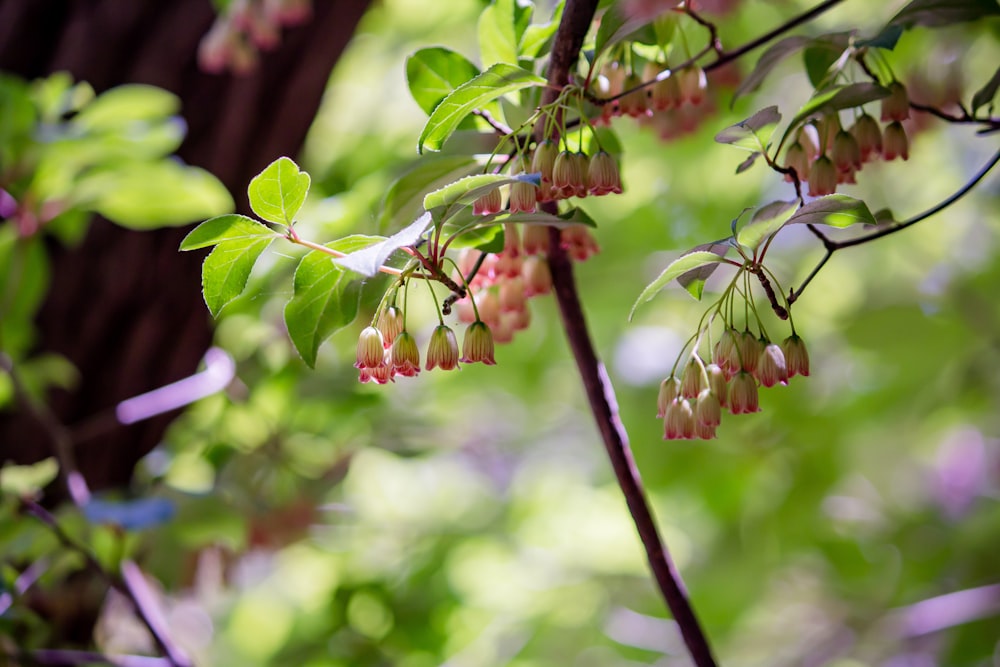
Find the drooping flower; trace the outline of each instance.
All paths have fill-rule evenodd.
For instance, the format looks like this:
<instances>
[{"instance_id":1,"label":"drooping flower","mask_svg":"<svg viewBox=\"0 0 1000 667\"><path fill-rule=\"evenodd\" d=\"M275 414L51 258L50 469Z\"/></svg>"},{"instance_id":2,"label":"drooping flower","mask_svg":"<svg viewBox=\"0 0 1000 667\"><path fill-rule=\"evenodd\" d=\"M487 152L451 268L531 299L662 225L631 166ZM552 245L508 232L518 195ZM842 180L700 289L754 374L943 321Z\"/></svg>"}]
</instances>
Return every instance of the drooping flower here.
<instances>
[{"instance_id":1,"label":"drooping flower","mask_svg":"<svg viewBox=\"0 0 1000 667\"><path fill-rule=\"evenodd\" d=\"M420 354L416 341L413 336L404 330L395 339L391 348L391 360L392 370L395 375L410 377L416 376L420 371Z\"/></svg>"},{"instance_id":2,"label":"drooping flower","mask_svg":"<svg viewBox=\"0 0 1000 667\"><path fill-rule=\"evenodd\" d=\"M796 375L808 376L810 371L809 366L809 358L807 349L802 339L796 334L792 334L782 342L782 348L785 358L788 377L790 378Z\"/></svg>"},{"instance_id":3,"label":"drooping flower","mask_svg":"<svg viewBox=\"0 0 1000 667\"><path fill-rule=\"evenodd\" d=\"M516 213L520 212L529 213L536 211L537 188L532 182L519 180L511 184L510 188L509 203L510 213ZM519 156L516 160L511 172L512 174L516 175L525 173L526 159Z\"/></svg>"},{"instance_id":4,"label":"drooping flower","mask_svg":"<svg viewBox=\"0 0 1000 667\"><path fill-rule=\"evenodd\" d=\"M858 117L851 129L851 132L857 141L862 161L870 161L874 159L882 153L882 133L877 121L870 115L866 113Z\"/></svg>"},{"instance_id":5,"label":"drooping flower","mask_svg":"<svg viewBox=\"0 0 1000 667\"><path fill-rule=\"evenodd\" d=\"M524 290L525 296L529 297L546 294L550 292L552 288L552 278L547 262L538 256L533 255L526 258L522 265L522 275L524 282Z\"/></svg>"},{"instance_id":6,"label":"drooping flower","mask_svg":"<svg viewBox=\"0 0 1000 667\"><path fill-rule=\"evenodd\" d=\"M404 326L403 315L401 310L394 306L389 306L380 313L376 323L376 327L381 333L384 347L389 348L393 343L395 339L403 330Z\"/></svg>"},{"instance_id":7,"label":"drooping flower","mask_svg":"<svg viewBox=\"0 0 1000 667\"><path fill-rule=\"evenodd\" d=\"M696 401L694 410L697 423L706 426L716 427L721 423L721 410L722 406L718 396L717 396L709 389L705 389L699 395Z\"/></svg>"},{"instance_id":8,"label":"drooping flower","mask_svg":"<svg viewBox=\"0 0 1000 667\"><path fill-rule=\"evenodd\" d=\"M550 140L546 139L539 143L535 151L532 162L532 171L541 174L541 179L544 184L552 184L554 163L559 153L557 144Z\"/></svg>"},{"instance_id":9,"label":"drooping flower","mask_svg":"<svg viewBox=\"0 0 1000 667\"><path fill-rule=\"evenodd\" d=\"M503 204L501 192L499 188L493 188L474 201L473 206L473 211L474 215L490 215L498 213L502 210Z\"/></svg>"},{"instance_id":10,"label":"drooping flower","mask_svg":"<svg viewBox=\"0 0 1000 667\"><path fill-rule=\"evenodd\" d=\"M523 234L522 245L523 250L526 255L535 255L548 252L549 248L549 238L548 227L540 225L528 225Z\"/></svg>"},{"instance_id":11,"label":"drooping flower","mask_svg":"<svg viewBox=\"0 0 1000 667\"><path fill-rule=\"evenodd\" d=\"M759 340L746 328L744 331L740 333L736 341L742 370L752 373L756 370L757 363L763 346Z\"/></svg>"},{"instance_id":12,"label":"drooping flower","mask_svg":"<svg viewBox=\"0 0 1000 667\"><path fill-rule=\"evenodd\" d=\"M882 98L881 105L881 118L882 122L901 121L909 118L909 98L905 87L900 81L894 81L888 85L889 97Z\"/></svg>"},{"instance_id":13,"label":"drooping flower","mask_svg":"<svg viewBox=\"0 0 1000 667\"><path fill-rule=\"evenodd\" d=\"M767 343L760 354L755 374L757 378L764 387L771 387L777 384L787 384L788 376L786 362L781 347L773 343Z\"/></svg>"},{"instance_id":14,"label":"drooping flower","mask_svg":"<svg viewBox=\"0 0 1000 667\"><path fill-rule=\"evenodd\" d=\"M566 249L568 255L575 261L584 261L601 250L599 246L587 227L580 225L572 225L561 230L560 242L562 247Z\"/></svg>"},{"instance_id":15,"label":"drooping flower","mask_svg":"<svg viewBox=\"0 0 1000 667\"><path fill-rule=\"evenodd\" d=\"M808 195L813 197L829 195L835 193L837 184L838 176L836 167L832 161L823 154L813 163L810 171Z\"/></svg>"},{"instance_id":16,"label":"drooping flower","mask_svg":"<svg viewBox=\"0 0 1000 667\"><path fill-rule=\"evenodd\" d=\"M587 181L590 193L596 196L600 196L613 193L619 195L622 191L618 167L613 157L603 150L592 156L589 164Z\"/></svg>"},{"instance_id":17,"label":"drooping flower","mask_svg":"<svg viewBox=\"0 0 1000 667\"><path fill-rule=\"evenodd\" d=\"M680 107L683 101L682 95L679 83L679 78L675 72L670 72L668 76L658 80L653 84L651 92L651 101L653 109L659 111L663 111Z\"/></svg>"},{"instance_id":18,"label":"drooping flower","mask_svg":"<svg viewBox=\"0 0 1000 667\"><path fill-rule=\"evenodd\" d=\"M631 116L637 118L648 115L648 93L646 88L634 89L643 82L636 75L630 75L625 79L624 86L624 90L629 90L633 91L626 94L618 100L620 109L622 114Z\"/></svg>"},{"instance_id":19,"label":"drooping flower","mask_svg":"<svg viewBox=\"0 0 1000 667\"><path fill-rule=\"evenodd\" d=\"M467 363L481 362L487 365L495 365L494 354L494 344L492 332L485 322L480 320L470 324L466 331L463 342L463 352L460 362Z\"/></svg>"},{"instance_id":20,"label":"drooping flower","mask_svg":"<svg viewBox=\"0 0 1000 667\"><path fill-rule=\"evenodd\" d=\"M432 335L428 346L426 368L429 371L437 367L443 370L451 370L458 367L459 351L455 334L450 328L442 324L436 327Z\"/></svg>"},{"instance_id":21,"label":"drooping flower","mask_svg":"<svg viewBox=\"0 0 1000 667\"><path fill-rule=\"evenodd\" d=\"M693 355L684 368L681 380L681 394L684 398L691 399L697 398L703 388L702 368L698 360Z\"/></svg>"},{"instance_id":22,"label":"drooping flower","mask_svg":"<svg viewBox=\"0 0 1000 667\"><path fill-rule=\"evenodd\" d=\"M361 369L374 369L384 365L384 355L385 351L382 334L377 328L369 326L361 331L357 344L356 359L355 367Z\"/></svg>"},{"instance_id":23,"label":"drooping flower","mask_svg":"<svg viewBox=\"0 0 1000 667\"><path fill-rule=\"evenodd\" d=\"M730 383L729 402L730 412L735 415L759 412L759 405L757 381L749 372L741 371L733 377Z\"/></svg>"},{"instance_id":24,"label":"drooping flower","mask_svg":"<svg viewBox=\"0 0 1000 667\"><path fill-rule=\"evenodd\" d=\"M657 402L657 417L662 419L666 416L666 412L672 401L680 395L680 380L675 376L671 375L670 377L666 378L661 382L658 393Z\"/></svg>"},{"instance_id":25,"label":"drooping flower","mask_svg":"<svg viewBox=\"0 0 1000 667\"><path fill-rule=\"evenodd\" d=\"M904 160L908 160L908 140L905 130L899 121L895 121L886 126L883 137L883 148L882 153L884 160L891 161L898 157Z\"/></svg>"},{"instance_id":26,"label":"drooping flower","mask_svg":"<svg viewBox=\"0 0 1000 667\"><path fill-rule=\"evenodd\" d=\"M691 439L695 436L696 424L692 408L688 400L680 398L674 398L667 408L664 419L664 439Z\"/></svg>"},{"instance_id":27,"label":"drooping flower","mask_svg":"<svg viewBox=\"0 0 1000 667\"><path fill-rule=\"evenodd\" d=\"M844 130L840 130L835 137L831 153L831 158L839 173L850 173L859 169L862 167L862 161L860 147L856 138L850 133Z\"/></svg>"},{"instance_id":28,"label":"drooping flower","mask_svg":"<svg viewBox=\"0 0 1000 667\"><path fill-rule=\"evenodd\" d=\"M805 149L801 143L797 142L789 147L786 153L785 162L785 167L794 169L800 181L809 181L809 166L810 162ZM785 180L789 182L793 180L791 174L785 174Z\"/></svg>"},{"instance_id":29,"label":"drooping flower","mask_svg":"<svg viewBox=\"0 0 1000 667\"><path fill-rule=\"evenodd\" d=\"M695 66L688 66L677 71L679 88L680 88L682 101L695 106L701 104L705 97L705 91L707 87L707 80L705 72L701 67Z\"/></svg>"},{"instance_id":30,"label":"drooping flower","mask_svg":"<svg viewBox=\"0 0 1000 667\"><path fill-rule=\"evenodd\" d=\"M716 343L713 352L713 360L725 373L728 378L734 375L741 369L741 363L737 345L740 335L735 328L727 327L723 332L720 338Z\"/></svg>"},{"instance_id":31,"label":"drooping flower","mask_svg":"<svg viewBox=\"0 0 1000 667\"><path fill-rule=\"evenodd\" d=\"M728 392L727 377L725 371L718 365L713 363L706 365L705 369L709 379L709 389L718 399L722 407L726 407L728 403Z\"/></svg>"},{"instance_id":32,"label":"drooping flower","mask_svg":"<svg viewBox=\"0 0 1000 667\"><path fill-rule=\"evenodd\" d=\"M567 198L577 195L578 188L586 189L586 171L581 169L581 163L574 154L568 151L561 151L556 158L552 174L552 185L553 191L563 198Z\"/></svg>"}]
</instances>

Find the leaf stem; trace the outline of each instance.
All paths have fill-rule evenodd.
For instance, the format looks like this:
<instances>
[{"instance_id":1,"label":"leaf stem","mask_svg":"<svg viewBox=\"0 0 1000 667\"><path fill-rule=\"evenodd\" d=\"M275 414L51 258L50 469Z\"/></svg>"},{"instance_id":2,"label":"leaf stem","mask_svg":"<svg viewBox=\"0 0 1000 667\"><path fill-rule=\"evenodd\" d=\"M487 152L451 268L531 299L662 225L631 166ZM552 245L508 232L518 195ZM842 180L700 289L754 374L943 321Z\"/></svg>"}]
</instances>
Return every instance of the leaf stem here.
<instances>
[{"instance_id":1,"label":"leaf stem","mask_svg":"<svg viewBox=\"0 0 1000 667\"><path fill-rule=\"evenodd\" d=\"M296 233L293 229L289 228L289 233L285 238L292 243L306 247L329 255L336 258L340 258L344 257L348 254L320 244L303 239ZM390 275L399 276L402 274L402 270L382 265L378 268L379 271ZM412 254L414 253L406 247L401 249Z\"/></svg>"}]
</instances>

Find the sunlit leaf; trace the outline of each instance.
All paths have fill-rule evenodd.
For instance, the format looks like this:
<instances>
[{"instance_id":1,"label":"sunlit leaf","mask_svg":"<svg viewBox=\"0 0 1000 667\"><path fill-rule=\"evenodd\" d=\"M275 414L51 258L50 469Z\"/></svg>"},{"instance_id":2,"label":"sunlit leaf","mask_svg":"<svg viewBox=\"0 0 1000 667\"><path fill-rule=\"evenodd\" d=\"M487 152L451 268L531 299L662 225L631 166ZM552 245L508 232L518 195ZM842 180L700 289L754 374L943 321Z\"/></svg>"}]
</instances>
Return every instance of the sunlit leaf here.
<instances>
[{"instance_id":1,"label":"sunlit leaf","mask_svg":"<svg viewBox=\"0 0 1000 667\"><path fill-rule=\"evenodd\" d=\"M765 151L770 138L781 119L777 106L770 106L757 112L748 118L719 132L715 137L715 142L733 145L754 152L761 152Z\"/></svg>"},{"instance_id":2,"label":"sunlit leaf","mask_svg":"<svg viewBox=\"0 0 1000 667\"><path fill-rule=\"evenodd\" d=\"M975 113L978 109L992 101L1000 88L1000 66L998 68L988 82L973 95L972 100L972 113Z\"/></svg>"},{"instance_id":3,"label":"sunlit leaf","mask_svg":"<svg viewBox=\"0 0 1000 667\"><path fill-rule=\"evenodd\" d=\"M213 316L217 317L223 307L241 294L244 290L253 267L257 259L272 241L273 237L250 237L219 242L204 261L202 272L202 285L205 302Z\"/></svg>"},{"instance_id":4,"label":"sunlit leaf","mask_svg":"<svg viewBox=\"0 0 1000 667\"><path fill-rule=\"evenodd\" d=\"M520 41L519 54L524 57L533 58L537 56L554 35L558 27L565 3L561 0L556 6L551 20L544 24L535 23L526 27Z\"/></svg>"},{"instance_id":5,"label":"sunlit leaf","mask_svg":"<svg viewBox=\"0 0 1000 667\"><path fill-rule=\"evenodd\" d=\"M614 3L602 15L595 41L595 55L599 56L604 50L629 37L649 23L647 19L638 17L624 8L621 3ZM656 34L651 27L648 43L657 43ZM660 3L659 10L664 11L669 8L669 4ZM673 4L679 5L679 1Z\"/></svg>"},{"instance_id":6,"label":"sunlit leaf","mask_svg":"<svg viewBox=\"0 0 1000 667\"><path fill-rule=\"evenodd\" d=\"M482 64L486 66L501 62L514 64L518 62L518 45L532 13L531 6L523 6L516 0L497 0L481 12L478 23L478 33Z\"/></svg>"},{"instance_id":7,"label":"sunlit leaf","mask_svg":"<svg viewBox=\"0 0 1000 667\"><path fill-rule=\"evenodd\" d=\"M314 368L319 345L337 330L351 323L357 315L362 283L354 273L338 265L329 254L317 250L309 253L300 262L294 275L294 295L286 305L284 311L285 324L292 342L307 365ZM354 235L326 244L329 248L348 253L367 247L378 241L377 237Z\"/></svg>"},{"instance_id":8,"label":"sunlit leaf","mask_svg":"<svg viewBox=\"0 0 1000 667\"><path fill-rule=\"evenodd\" d=\"M540 184L540 174L519 174L512 176L501 174L481 174L464 177L444 187L427 194L424 198L423 204L425 209L429 210L444 207L449 207L455 204L470 204L483 195L499 186L516 182L528 182L536 186Z\"/></svg>"},{"instance_id":9,"label":"sunlit leaf","mask_svg":"<svg viewBox=\"0 0 1000 667\"><path fill-rule=\"evenodd\" d=\"M54 457L49 457L35 463L27 465L16 465L6 464L0 467L0 492L14 496L24 496L33 494L38 492L54 480L58 474L59 468L58 463Z\"/></svg>"},{"instance_id":10,"label":"sunlit leaf","mask_svg":"<svg viewBox=\"0 0 1000 667\"><path fill-rule=\"evenodd\" d=\"M422 153L424 149L439 150L450 135L464 118L475 109L505 94L533 86L540 86L546 84L544 79L519 67L505 63L497 63L484 72L461 85L451 93L436 107L422 130L418 143L418 152Z\"/></svg>"},{"instance_id":11,"label":"sunlit leaf","mask_svg":"<svg viewBox=\"0 0 1000 667\"><path fill-rule=\"evenodd\" d=\"M470 156L429 155L422 159L411 169L394 182L386 193L378 219L378 227L379 231L389 229L401 221L412 221L422 209L424 196L429 192L449 184L479 168L479 164Z\"/></svg>"},{"instance_id":12,"label":"sunlit leaf","mask_svg":"<svg viewBox=\"0 0 1000 667\"><path fill-rule=\"evenodd\" d=\"M668 283L684 274L710 264L714 264L724 261L723 257L713 252L707 251L696 251L681 256L665 268L663 272L642 291L631 308L628 318L631 321L637 308L650 300L664 288Z\"/></svg>"},{"instance_id":13,"label":"sunlit leaf","mask_svg":"<svg viewBox=\"0 0 1000 667\"><path fill-rule=\"evenodd\" d=\"M414 99L425 113L431 114L436 106L457 87L479 74L479 69L470 61L459 53L442 47L420 49L406 59L406 73L409 89Z\"/></svg>"},{"instance_id":14,"label":"sunlit leaf","mask_svg":"<svg viewBox=\"0 0 1000 667\"><path fill-rule=\"evenodd\" d=\"M736 240L739 244L755 251L765 239L785 225L798 206L797 201L776 201L759 208L747 224L737 230Z\"/></svg>"},{"instance_id":15,"label":"sunlit leaf","mask_svg":"<svg viewBox=\"0 0 1000 667\"><path fill-rule=\"evenodd\" d=\"M130 122L160 119L176 114L180 111L180 99L169 91L154 86L141 84L126 84L111 89L101 94L83 108L73 119L73 123L90 130L116 128Z\"/></svg>"},{"instance_id":16,"label":"sunlit leaf","mask_svg":"<svg viewBox=\"0 0 1000 667\"><path fill-rule=\"evenodd\" d=\"M678 276L677 282L696 299L701 300L705 283L720 265L720 263L708 263L702 266L692 269ZM730 238L728 238L696 246L688 252L706 251L717 255L721 258L725 257L728 252L733 247L730 242Z\"/></svg>"},{"instance_id":17,"label":"sunlit leaf","mask_svg":"<svg viewBox=\"0 0 1000 667\"><path fill-rule=\"evenodd\" d=\"M298 165L288 157L280 157L269 165L259 174L251 180L248 189L250 206L256 214L265 220L281 224L290 225L304 202L310 186L310 178L308 174L299 170Z\"/></svg>"},{"instance_id":18,"label":"sunlit leaf","mask_svg":"<svg viewBox=\"0 0 1000 667\"><path fill-rule=\"evenodd\" d=\"M430 214L426 212L405 228L388 238L360 250L354 251L344 257L333 260L339 265L367 277L375 276L391 254L399 248L415 244L433 220Z\"/></svg>"},{"instance_id":19,"label":"sunlit leaf","mask_svg":"<svg viewBox=\"0 0 1000 667\"><path fill-rule=\"evenodd\" d=\"M804 206L788 219L785 224L822 224L842 228L857 224L876 224L876 219L863 201L841 194L834 194L819 198Z\"/></svg>"},{"instance_id":20,"label":"sunlit leaf","mask_svg":"<svg viewBox=\"0 0 1000 667\"><path fill-rule=\"evenodd\" d=\"M275 232L252 218L237 214L229 214L209 219L202 223L188 234L182 241L179 250L184 251L202 248L217 244L222 241L242 238L266 236L274 236Z\"/></svg>"}]
</instances>

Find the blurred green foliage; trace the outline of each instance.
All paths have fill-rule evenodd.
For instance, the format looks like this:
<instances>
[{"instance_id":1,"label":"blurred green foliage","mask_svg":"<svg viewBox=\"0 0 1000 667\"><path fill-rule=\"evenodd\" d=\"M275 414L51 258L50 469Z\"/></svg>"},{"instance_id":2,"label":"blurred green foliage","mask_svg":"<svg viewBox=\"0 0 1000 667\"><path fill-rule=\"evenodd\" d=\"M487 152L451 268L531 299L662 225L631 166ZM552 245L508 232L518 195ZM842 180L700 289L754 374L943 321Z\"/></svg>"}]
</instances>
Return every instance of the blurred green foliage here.
<instances>
[{"instance_id":1,"label":"blurred green foliage","mask_svg":"<svg viewBox=\"0 0 1000 667\"><path fill-rule=\"evenodd\" d=\"M1000 654L1000 596L994 588L970 620L917 604L948 593L999 583L1000 541L1000 242L996 175L955 206L900 235L837 253L795 307L796 326L811 350L813 375L762 393L762 414L725 419L716 441L664 442L655 411L656 388L705 307L678 288L669 288L625 323L632 300L680 250L729 233L729 222L741 209L788 195L787 186L762 167L735 176L742 153L711 141L716 132L773 103L790 117L811 95L807 75L794 58L780 65L758 92L727 108L734 87L717 83L716 111L691 134L668 143L629 120L614 121L622 145L625 194L581 203L597 223L602 252L576 270L592 334L618 388L620 408L664 536L721 662L729 666L992 665ZM356 383L353 328L320 347L314 371L299 359L283 328L282 309L289 297L298 249L286 249L259 262L245 295L229 305L218 324L217 343L237 359L240 385L191 406L139 470L134 492L171 499L178 511L172 520L126 539L110 527L88 527L70 511L59 516L108 563L131 554L162 584L166 619L179 642L204 665L398 666L684 665L684 648L650 579L639 541L598 439L552 302L535 300L531 328L497 351L497 367L467 366L459 373L427 373L383 387ZM313 239L382 232L378 204L394 179L407 171L426 115L408 95L402 62L418 48L440 43L477 60L473 29L482 3L387 0L371 10L338 66L301 160L315 179L299 225ZM921 116L909 161L868 166L848 193L904 219L937 203L960 187L994 151L995 139ZM956 87L969 94L986 83L1000 58L995 21L905 32L890 58L894 71L924 100ZM12 590L16 565L45 557L53 564L36 586L58 589L78 559L62 553L45 526L18 517L9 498L0 507L4 590ZM783 231L768 256L787 293L822 256L822 248L804 228ZM740 44L807 4L743 3L720 23L725 44ZM871 34L892 12L877 4L850 3L806 28L813 33L859 27ZM149 646L129 631L129 611L110 603L97 637L102 650L140 652ZM46 626L15 605L0 621L27 648L47 646ZM418 337L425 341L436 321L429 300L410 305ZM359 330L379 295L363 293Z\"/></svg>"}]
</instances>

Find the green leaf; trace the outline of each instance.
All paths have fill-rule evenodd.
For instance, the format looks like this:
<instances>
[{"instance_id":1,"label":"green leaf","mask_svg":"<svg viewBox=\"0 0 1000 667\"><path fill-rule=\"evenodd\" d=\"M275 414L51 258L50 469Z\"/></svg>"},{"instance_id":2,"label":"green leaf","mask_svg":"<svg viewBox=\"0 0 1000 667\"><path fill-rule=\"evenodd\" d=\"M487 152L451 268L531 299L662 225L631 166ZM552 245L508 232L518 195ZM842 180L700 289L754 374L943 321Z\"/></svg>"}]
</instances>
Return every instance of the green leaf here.
<instances>
[{"instance_id":1,"label":"green leaf","mask_svg":"<svg viewBox=\"0 0 1000 667\"><path fill-rule=\"evenodd\" d=\"M519 54L524 57L531 58L537 57L544 47L554 35L560 22L565 2L560 1L554 10L552 19L546 24L532 24L526 27L519 46Z\"/></svg>"},{"instance_id":2,"label":"green leaf","mask_svg":"<svg viewBox=\"0 0 1000 667\"><path fill-rule=\"evenodd\" d=\"M992 101L1000 88L1000 66L998 68L988 82L972 96L972 113L975 113L978 109Z\"/></svg>"},{"instance_id":3,"label":"green leaf","mask_svg":"<svg viewBox=\"0 0 1000 667\"><path fill-rule=\"evenodd\" d=\"M677 277L677 282L697 300L701 299L705 283L720 265L720 263L710 263L688 271ZM730 238L699 245L693 248L688 252L704 251L711 252L723 259L732 247Z\"/></svg>"},{"instance_id":4,"label":"green leaf","mask_svg":"<svg viewBox=\"0 0 1000 667\"><path fill-rule=\"evenodd\" d=\"M518 60L518 45L520 37L515 26L515 18L516 4L515 0L497 0L484 9L480 15L478 22L478 39L481 53L482 65L487 66L499 62L516 64ZM528 11L530 17L530 7Z\"/></svg>"},{"instance_id":5,"label":"green leaf","mask_svg":"<svg viewBox=\"0 0 1000 667\"><path fill-rule=\"evenodd\" d=\"M337 264L364 276L371 277L377 275L379 269L393 252L399 248L415 244L432 221L431 213L426 212L405 228L388 238L378 243L350 253L344 257L334 260Z\"/></svg>"},{"instance_id":6,"label":"green leaf","mask_svg":"<svg viewBox=\"0 0 1000 667\"><path fill-rule=\"evenodd\" d=\"M479 69L471 62L459 53L443 47L435 47L422 49L408 57L406 63L406 76L411 95L424 112L430 115L438 104L457 87L479 74Z\"/></svg>"},{"instance_id":7,"label":"green leaf","mask_svg":"<svg viewBox=\"0 0 1000 667\"><path fill-rule=\"evenodd\" d=\"M803 50L803 59L808 78L814 88L820 88L834 80L836 75L847 62L848 48L851 37L850 33L841 32L822 36L815 39Z\"/></svg>"},{"instance_id":8,"label":"green leaf","mask_svg":"<svg viewBox=\"0 0 1000 667\"><path fill-rule=\"evenodd\" d=\"M18 465L6 464L0 467L0 492L14 496L25 496L37 493L53 481L58 474L59 468L58 463L54 457L48 457L36 463L28 465Z\"/></svg>"},{"instance_id":9,"label":"green leaf","mask_svg":"<svg viewBox=\"0 0 1000 667\"><path fill-rule=\"evenodd\" d=\"M394 182L384 197L378 219L378 230L386 230L396 226L396 221L402 220L411 221L422 211L424 197L426 193L453 182L480 167L472 157L462 156L428 155L417 162L415 166Z\"/></svg>"},{"instance_id":10,"label":"green leaf","mask_svg":"<svg viewBox=\"0 0 1000 667\"><path fill-rule=\"evenodd\" d=\"M637 308L650 300L664 288L668 283L684 274L710 264L721 263L725 259L712 251L698 250L681 256L665 268L663 272L642 291L633 305L628 317L631 322Z\"/></svg>"},{"instance_id":11,"label":"green leaf","mask_svg":"<svg viewBox=\"0 0 1000 667\"><path fill-rule=\"evenodd\" d=\"M756 90L766 78L777 64L789 56L803 48L811 42L811 38L800 36L791 36L777 42L766 50L761 56L754 68L743 81L734 94L733 101L744 95Z\"/></svg>"},{"instance_id":12,"label":"green leaf","mask_svg":"<svg viewBox=\"0 0 1000 667\"><path fill-rule=\"evenodd\" d=\"M737 166L735 173L738 174L742 173L750 168L754 165L756 161L762 154L762 153L758 151L754 151L742 162Z\"/></svg>"},{"instance_id":13,"label":"green leaf","mask_svg":"<svg viewBox=\"0 0 1000 667\"><path fill-rule=\"evenodd\" d=\"M306 198L310 185L310 178L308 174L301 171L296 163L288 157L280 157L251 180L248 189L249 202L253 211L264 220L290 226Z\"/></svg>"},{"instance_id":14,"label":"green leaf","mask_svg":"<svg viewBox=\"0 0 1000 667\"><path fill-rule=\"evenodd\" d=\"M866 82L862 82L838 86L816 93L800 110L791 123L790 128L794 127L802 120L814 114L835 112L842 109L856 107L875 100L881 99L889 95L889 90L877 84Z\"/></svg>"},{"instance_id":15,"label":"green leaf","mask_svg":"<svg viewBox=\"0 0 1000 667\"><path fill-rule=\"evenodd\" d=\"M860 48L882 48L890 51L894 49L903 32L903 28L898 25L888 24L881 32L871 39L865 40L858 40L855 45Z\"/></svg>"},{"instance_id":16,"label":"green leaf","mask_svg":"<svg viewBox=\"0 0 1000 667\"><path fill-rule=\"evenodd\" d=\"M80 204L88 206L113 222L130 229L145 230L168 226L179 226L233 210L234 203L229 192L216 177L206 170L181 164L175 160L164 159L151 162L121 164L89 172L79 180L72 194Z\"/></svg>"},{"instance_id":17,"label":"green leaf","mask_svg":"<svg viewBox=\"0 0 1000 667\"><path fill-rule=\"evenodd\" d=\"M597 228L596 222L580 208L574 208L557 216L540 211L529 213L502 214L494 217L495 222L508 224L543 225L563 228L574 226L584 226L592 228Z\"/></svg>"},{"instance_id":18,"label":"green leaf","mask_svg":"<svg viewBox=\"0 0 1000 667\"><path fill-rule=\"evenodd\" d=\"M973 21L992 16L1000 16L1000 7L996 0L913 0L902 9L889 21L889 25L898 25L908 29L915 26L934 27L941 27L957 23Z\"/></svg>"},{"instance_id":19,"label":"green leaf","mask_svg":"<svg viewBox=\"0 0 1000 667\"><path fill-rule=\"evenodd\" d=\"M436 107L425 125L418 141L418 152L422 153L424 149L439 150L445 141L465 117L473 110L505 94L532 86L541 86L545 84L544 79L518 67L504 63L497 63L484 72L461 85L451 93Z\"/></svg>"},{"instance_id":20,"label":"green leaf","mask_svg":"<svg viewBox=\"0 0 1000 667\"><path fill-rule=\"evenodd\" d=\"M427 194L424 198L423 205L426 210L450 207L455 204L470 204L483 195L499 186L516 182L529 182L536 186L540 184L540 174L520 174L512 176L501 174L479 174L462 178L444 187Z\"/></svg>"},{"instance_id":21,"label":"green leaf","mask_svg":"<svg viewBox=\"0 0 1000 667\"><path fill-rule=\"evenodd\" d=\"M205 260L202 271L202 282L204 299L213 317L217 317L223 307L236 298L244 291L248 279L256 260L272 241L273 237L251 238L229 240L218 243Z\"/></svg>"},{"instance_id":22,"label":"green leaf","mask_svg":"<svg viewBox=\"0 0 1000 667\"><path fill-rule=\"evenodd\" d=\"M188 234L181 242L179 250L187 251L211 246L223 241L244 238L267 236L275 236L275 232L252 218L237 214L229 214L209 219L202 223Z\"/></svg>"},{"instance_id":23,"label":"green leaf","mask_svg":"<svg viewBox=\"0 0 1000 667\"><path fill-rule=\"evenodd\" d=\"M794 212L798 205L797 201L775 201L760 208L746 225L739 229L736 234L736 241L741 245L755 251L766 238L783 227Z\"/></svg>"},{"instance_id":24,"label":"green leaf","mask_svg":"<svg viewBox=\"0 0 1000 667\"><path fill-rule=\"evenodd\" d=\"M334 262L331 256L321 251L312 251L301 259L294 276L294 295L284 308L284 319L290 337L297 350L308 366L314 367L319 345L337 330L352 323L358 312L362 283L354 274ZM354 235L326 244L328 248L349 253L370 245L378 239L368 236Z\"/></svg>"},{"instance_id":25,"label":"green leaf","mask_svg":"<svg viewBox=\"0 0 1000 667\"><path fill-rule=\"evenodd\" d=\"M632 13L626 11L621 7L621 3L614 3L601 16L600 23L595 40L595 60L606 49L625 39L648 23L645 19L636 18Z\"/></svg>"},{"instance_id":26,"label":"green leaf","mask_svg":"<svg viewBox=\"0 0 1000 667\"><path fill-rule=\"evenodd\" d=\"M767 150L767 145L774 131L781 119L777 106L770 106L757 112L748 118L719 132L714 138L717 143L728 144L754 152L762 152Z\"/></svg>"},{"instance_id":27,"label":"green leaf","mask_svg":"<svg viewBox=\"0 0 1000 667\"><path fill-rule=\"evenodd\" d=\"M74 124L89 130L117 129L130 122L156 120L177 114L180 110L180 100L176 95L158 87L140 84L128 84L113 88L101 94L83 108L73 119Z\"/></svg>"},{"instance_id":28,"label":"green leaf","mask_svg":"<svg viewBox=\"0 0 1000 667\"><path fill-rule=\"evenodd\" d=\"M787 220L785 224L822 224L842 228L855 224L876 224L876 219L863 201L841 194L834 194L816 199L800 209Z\"/></svg>"}]
</instances>

